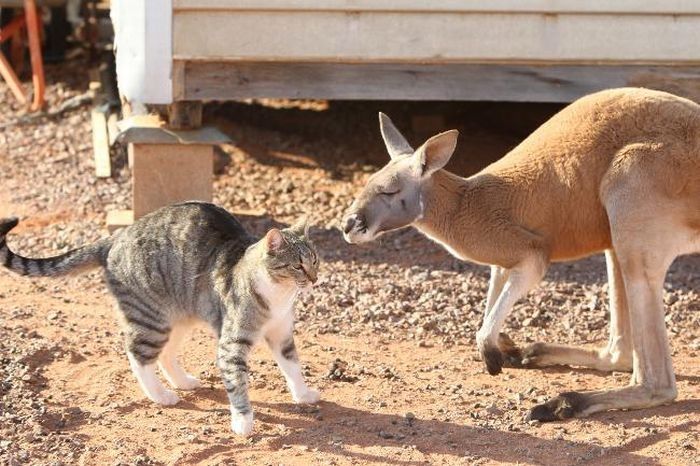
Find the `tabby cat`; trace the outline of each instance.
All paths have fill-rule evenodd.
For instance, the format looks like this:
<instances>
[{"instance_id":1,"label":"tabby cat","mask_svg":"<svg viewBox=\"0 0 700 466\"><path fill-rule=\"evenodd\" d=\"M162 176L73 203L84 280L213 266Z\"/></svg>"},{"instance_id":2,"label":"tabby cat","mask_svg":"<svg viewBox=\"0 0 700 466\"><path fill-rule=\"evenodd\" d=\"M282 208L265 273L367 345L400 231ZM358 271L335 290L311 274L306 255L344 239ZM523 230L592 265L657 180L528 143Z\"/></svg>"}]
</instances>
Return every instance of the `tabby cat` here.
<instances>
[{"instance_id":1,"label":"tabby cat","mask_svg":"<svg viewBox=\"0 0 700 466\"><path fill-rule=\"evenodd\" d=\"M252 431L253 415L247 392L248 355L253 345L262 337L267 341L286 380L295 402L312 403L319 401L319 392L308 387L303 378L293 337L294 305L298 292L316 282L319 259L315 247L308 238L308 228L303 221L287 229L271 229L260 241L251 236L233 216L218 206L200 202L188 202L163 208L146 216L108 238L54 257L42 259L29 259L11 252L6 243L6 235L18 222L17 218L0 220L0 261L7 268L21 275L36 276L54 276L96 266L104 268L107 283L116 300L125 322L126 350L131 368L146 396L158 404L172 405L178 402L178 395L163 386L156 373L156 363L173 388L186 390L198 387L199 381L184 371L177 362L177 351L188 325L196 318L209 323L218 339L217 362L230 403L233 432L246 436Z\"/></svg>"}]
</instances>

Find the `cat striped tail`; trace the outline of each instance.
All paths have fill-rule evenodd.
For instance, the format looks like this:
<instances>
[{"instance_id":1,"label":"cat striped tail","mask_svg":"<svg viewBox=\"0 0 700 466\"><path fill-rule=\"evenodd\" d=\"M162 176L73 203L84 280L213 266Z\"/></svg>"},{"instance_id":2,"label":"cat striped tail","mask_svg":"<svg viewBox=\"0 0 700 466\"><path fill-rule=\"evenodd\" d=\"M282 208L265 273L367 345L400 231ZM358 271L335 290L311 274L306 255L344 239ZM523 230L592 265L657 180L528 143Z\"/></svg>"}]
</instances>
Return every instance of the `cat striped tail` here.
<instances>
[{"instance_id":1,"label":"cat striped tail","mask_svg":"<svg viewBox=\"0 0 700 466\"><path fill-rule=\"evenodd\" d=\"M23 257L10 250L6 242L6 234L20 222L17 218L0 219L0 263L6 268L20 275L29 276L56 276L104 265L107 254L111 245L111 239L104 239L90 245L72 250L60 255L47 258L35 259Z\"/></svg>"}]
</instances>

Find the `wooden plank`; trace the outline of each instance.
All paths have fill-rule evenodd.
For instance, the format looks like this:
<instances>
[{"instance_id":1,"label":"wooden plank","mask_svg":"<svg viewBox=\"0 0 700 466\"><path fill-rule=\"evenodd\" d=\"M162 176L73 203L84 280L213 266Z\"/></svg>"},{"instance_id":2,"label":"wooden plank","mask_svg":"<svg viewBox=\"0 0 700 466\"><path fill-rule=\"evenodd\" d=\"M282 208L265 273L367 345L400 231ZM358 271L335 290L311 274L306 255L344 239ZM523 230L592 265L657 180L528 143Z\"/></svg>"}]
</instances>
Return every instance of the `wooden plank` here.
<instances>
[{"instance_id":1,"label":"wooden plank","mask_svg":"<svg viewBox=\"0 0 700 466\"><path fill-rule=\"evenodd\" d=\"M192 100L227 100L251 98L373 99L384 100L468 100L558 102L570 102L583 95L610 87L645 86L687 95L694 93L700 81L700 67L594 66L543 66L475 65L330 64L247 62L243 63L227 62L212 63L190 62L186 64L187 83L185 87L185 98Z\"/></svg>"},{"instance_id":2,"label":"wooden plank","mask_svg":"<svg viewBox=\"0 0 700 466\"><path fill-rule=\"evenodd\" d=\"M203 107L202 102L196 101L178 101L168 105L168 128L177 130L190 129L195 129L201 127L202 121L202 115Z\"/></svg>"},{"instance_id":3,"label":"wooden plank","mask_svg":"<svg viewBox=\"0 0 700 466\"><path fill-rule=\"evenodd\" d=\"M106 178L111 176L110 146L109 141L106 116L104 112L98 109L93 109L91 113L92 132L92 136L95 166L95 173L97 177Z\"/></svg>"},{"instance_id":4,"label":"wooden plank","mask_svg":"<svg viewBox=\"0 0 700 466\"><path fill-rule=\"evenodd\" d=\"M700 59L700 15L679 16L675 15L554 14L420 13L372 12L356 13L325 11L316 12L270 11L195 11L175 14L173 18L173 55L174 59L284 61L465 63L470 62L552 62L563 63L594 62L668 64L697 63Z\"/></svg>"},{"instance_id":5,"label":"wooden plank","mask_svg":"<svg viewBox=\"0 0 700 466\"><path fill-rule=\"evenodd\" d=\"M453 12L519 12L540 13L544 12L555 13L612 13L643 14L658 13L681 14L700 14L700 3L690 0L666 0L662 2L655 0L559 0L555 1L547 0L443 0L436 2L421 0L173 0L173 7L175 11L214 10L243 11L249 10L284 11L302 10L321 11L356 11Z\"/></svg>"}]
</instances>

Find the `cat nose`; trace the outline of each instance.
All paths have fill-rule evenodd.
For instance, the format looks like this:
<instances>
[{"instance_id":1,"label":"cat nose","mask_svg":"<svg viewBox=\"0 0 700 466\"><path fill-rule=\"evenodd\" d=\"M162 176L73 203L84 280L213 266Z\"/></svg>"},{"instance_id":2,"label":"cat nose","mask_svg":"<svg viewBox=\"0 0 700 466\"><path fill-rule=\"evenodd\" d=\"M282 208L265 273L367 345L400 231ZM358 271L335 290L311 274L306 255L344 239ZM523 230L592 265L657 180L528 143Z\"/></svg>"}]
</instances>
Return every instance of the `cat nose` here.
<instances>
[{"instance_id":1,"label":"cat nose","mask_svg":"<svg viewBox=\"0 0 700 466\"><path fill-rule=\"evenodd\" d=\"M351 214L345 218L343 226L343 232L346 234L350 233L350 232L356 224L358 220L358 215L356 214Z\"/></svg>"}]
</instances>

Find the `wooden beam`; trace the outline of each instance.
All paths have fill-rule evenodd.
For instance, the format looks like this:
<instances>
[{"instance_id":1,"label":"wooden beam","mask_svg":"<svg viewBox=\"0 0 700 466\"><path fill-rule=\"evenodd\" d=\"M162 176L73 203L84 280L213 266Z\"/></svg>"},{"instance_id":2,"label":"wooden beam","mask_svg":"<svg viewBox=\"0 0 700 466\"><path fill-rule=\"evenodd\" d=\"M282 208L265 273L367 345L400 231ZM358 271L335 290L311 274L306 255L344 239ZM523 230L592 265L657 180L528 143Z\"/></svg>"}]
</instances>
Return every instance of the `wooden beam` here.
<instances>
[{"instance_id":1,"label":"wooden beam","mask_svg":"<svg viewBox=\"0 0 700 466\"><path fill-rule=\"evenodd\" d=\"M492 62L519 63L526 62L579 64L583 62L670 64L698 62L698 51L694 44L700 43L700 15L651 14L647 15L606 13L592 14L442 12L433 14L411 11L367 12L343 11L226 11L200 10L173 14L172 41L173 58L190 60L211 60L230 59L254 61L416 63L475 63Z\"/></svg>"},{"instance_id":2,"label":"wooden beam","mask_svg":"<svg viewBox=\"0 0 700 466\"><path fill-rule=\"evenodd\" d=\"M173 10L178 11L213 10L240 11L252 10L257 11L355 11L440 12L491 12L510 13L514 12L533 13L586 13L590 14L603 13L644 14L657 13L680 14L700 14L700 5L696 2L685 0L666 0L662 2L655 0L589 0L585 1L575 0L442 0L438 2L431 2L423 0L243 0L173 0Z\"/></svg>"},{"instance_id":3,"label":"wooden beam","mask_svg":"<svg viewBox=\"0 0 700 466\"><path fill-rule=\"evenodd\" d=\"M0 50L0 76L7 82L8 86L15 97L21 104L27 104L27 97L20 81L13 69L12 66Z\"/></svg>"},{"instance_id":4,"label":"wooden beam","mask_svg":"<svg viewBox=\"0 0 700 466\"><path fill-rule=\"evenodd\" d=\"M111 176L110 146L108 133L107 120L105 113L98 109L93 109L91 113L92 132L92 136L95 166L95 173L97 177L106 178Z\"/></svg>"},{"instance_id":5,"label":"wooden beam","mask_svg":"<svg viewBox=\"0 0 700 466\"><path fill-rule=\"evenodd\" d=\"M33 93L33 100L31 106L31 111L37 111L42 109L45 104L45 78L43 66L43 61L41 45L40 32L41 27L39 15L37 9L35 0L24 0L24 8L25 12L31 63L32 69Z\"/></svg>"},{"instance_id":6,"label":"wooden beam","mask_svg":"<svg viewBox=\"0 0 700 466\"><path fill-rule=\"evenodd\" d=\"M458 64L440 65L295 63L242 62L185 62L185 76L184 97L189 100L229 100L249 98L289 98L395 100L456 100L569 102L589 93L611 87L640 86L670 91L696 99L700 98L700 67L644 66L543 66L487 64L481 65Z\"/></svg>"},{"instance_id":7,"label":"wooden beam","mask_svg":"<svg viewBox=\"0 0 700 466\"><path fill-rule=\"evenodd\" d=\"M202 121L202 102L198 101L178 101L168 105L168 128L179 130L182 129L195 129L201 127Z\"/></svg>"}]
</instances>

